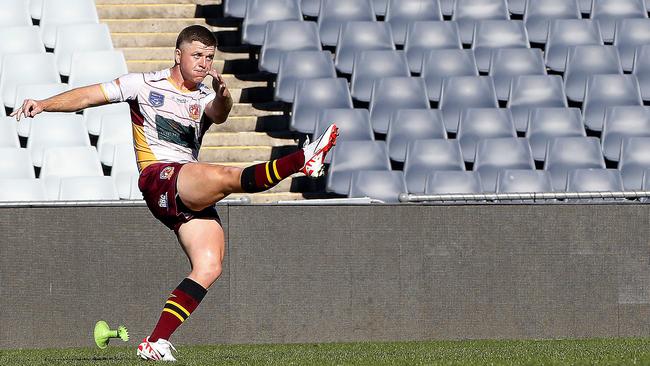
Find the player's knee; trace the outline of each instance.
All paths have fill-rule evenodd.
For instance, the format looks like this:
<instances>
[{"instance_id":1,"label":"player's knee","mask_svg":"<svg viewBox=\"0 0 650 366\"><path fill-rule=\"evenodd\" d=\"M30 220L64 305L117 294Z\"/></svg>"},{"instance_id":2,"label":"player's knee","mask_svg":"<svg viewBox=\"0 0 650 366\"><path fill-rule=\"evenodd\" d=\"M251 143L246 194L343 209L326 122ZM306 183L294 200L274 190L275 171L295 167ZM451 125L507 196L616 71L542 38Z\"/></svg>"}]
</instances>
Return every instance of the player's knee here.
<instances>
[{"instance_id":1,"label":"player's knee","mask_svg":"<svg viewBox=\"0 0 650 366\"><path fill-rule=\"evenodd\" d=\"M222 267L221 263L217 263L213 264L207 265L200 269L199 277L200 276L208 282L211 283L215 281L221 276L222 272Z\"/></svg>"}]
</instances>

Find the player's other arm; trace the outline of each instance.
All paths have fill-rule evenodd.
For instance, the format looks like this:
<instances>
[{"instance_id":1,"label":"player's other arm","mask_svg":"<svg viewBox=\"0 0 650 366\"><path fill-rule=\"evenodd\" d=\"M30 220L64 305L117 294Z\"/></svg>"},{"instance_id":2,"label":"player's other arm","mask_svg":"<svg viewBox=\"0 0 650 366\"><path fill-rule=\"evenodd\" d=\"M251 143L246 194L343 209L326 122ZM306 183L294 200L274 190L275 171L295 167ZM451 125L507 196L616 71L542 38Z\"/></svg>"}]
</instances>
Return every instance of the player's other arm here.
<instances>
[{"instance_id":1,"label":"player's other arm","mask_svg":"<svg viewBox=\"0 0 650 366\"><path fill-rule=\"evenodd\" d=\"M226 121L231 109L232 109L233 101L229 91L221 75L214 70L210 70L208 73L213 76L212 87L216 94L214 99L207 104L205 110L205 114L217 125Z\"/></svg>"},{"instance_id":2,"label":"player's other arm","mask_svg":"<svg viewBox=\"0 0 650 366\"><path fill-rule=\"evenodd\" d=\"M73 89L43 100L38 100L28 99L23 102L21 106L10 115L18 120L20 120L21 116L32 117L44 111L49 112L74 112L88 107L100 105L109 103L100 84L96 84L88 86Z\"/></svg>"}]
</instances>

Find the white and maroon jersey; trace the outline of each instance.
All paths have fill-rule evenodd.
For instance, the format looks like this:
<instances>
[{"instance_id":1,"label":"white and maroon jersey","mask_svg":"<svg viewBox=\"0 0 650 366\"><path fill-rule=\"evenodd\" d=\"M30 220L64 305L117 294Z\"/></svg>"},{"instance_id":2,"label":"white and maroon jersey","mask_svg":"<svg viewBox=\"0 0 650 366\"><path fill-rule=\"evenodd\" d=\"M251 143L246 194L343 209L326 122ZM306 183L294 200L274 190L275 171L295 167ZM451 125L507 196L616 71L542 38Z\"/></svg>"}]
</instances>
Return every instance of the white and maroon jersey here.
<instances>
[{"instance_id":1,"label":"white and maroon jersey","mask_svg":"<svg viewBox=\"0 0 650 366\"><path fill-rule=\"evenodd\" d=\"M139 170L141 171L150 164L161 162L173 162L184 163L197 161L202 136L207 119L203 118L206 105L215 98L215 94L203 84L199 84L195 90L187 92L180 91L170 80L171 71L168 69L159 71L146 73L132 73L122 76L111 82L100 84L107 102L129 102L131 113L134 146Z\"/></svg>"}]
</instances>

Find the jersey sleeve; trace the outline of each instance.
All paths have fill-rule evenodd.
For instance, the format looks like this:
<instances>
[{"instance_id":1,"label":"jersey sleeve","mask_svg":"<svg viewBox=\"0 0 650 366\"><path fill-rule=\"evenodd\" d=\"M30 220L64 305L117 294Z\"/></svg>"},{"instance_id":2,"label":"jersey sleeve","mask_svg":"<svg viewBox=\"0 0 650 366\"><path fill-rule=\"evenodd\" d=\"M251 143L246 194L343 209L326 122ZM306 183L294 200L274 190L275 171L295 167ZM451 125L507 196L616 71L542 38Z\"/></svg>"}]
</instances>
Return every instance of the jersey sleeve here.
<instances>
[{"instance_id":1,"label":"jersey sleeve","mask_svg":"<svg viewBox=\"0 0 650 366\"><path fill-rule=\"evenodd\" d=\"M144 78L142 73L129 73L118 78L110 82L100 84L104 96L108 102L121 102L135 99L140 89L144 84Z\"/></svg>"}]
</instances>

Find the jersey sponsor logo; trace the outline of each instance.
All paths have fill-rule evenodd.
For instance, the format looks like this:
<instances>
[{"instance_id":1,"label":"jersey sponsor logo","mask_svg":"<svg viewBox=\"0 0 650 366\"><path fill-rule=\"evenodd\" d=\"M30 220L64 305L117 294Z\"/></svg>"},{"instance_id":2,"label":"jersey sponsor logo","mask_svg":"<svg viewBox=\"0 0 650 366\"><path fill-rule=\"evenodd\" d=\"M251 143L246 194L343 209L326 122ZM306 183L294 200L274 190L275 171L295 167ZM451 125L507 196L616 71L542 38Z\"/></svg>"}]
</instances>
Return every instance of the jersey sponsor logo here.
<instances>
[{"instance_id":1,"label":"jersey sponsor logo","mask_svg":"<svg viewBox=\"0 0 650 366\"><path fill-rule=\"evenodd\" d=\"M199 104L198 104L194 103L196 104L191 104L189 107L189 116L194 120L198 120L200 116L200 108Z\"/></svg>"},{"instance_id":2,"label":"jersey sponsor logo","mask_svg":"<svg viewBox=\"0 0 650 366\"><path fill-rule=\"evenodd\" d=\"M170 179L174 171L174 167L172 166L167 166L161 171L160 175L160 179L162 180L166 180Z\"/></svg>"},{"instance_id":3,"label":"jersey sponsor logo","mask_svg":"<svg viewBox=\"0 0 650 366\"><path fill-rule=\"evenodd\" d=\"M164 103L165 96L159 93L152 91L150 91L149 97L149 101L152 106L155 107L161 107Z\"/></svg>"},{"instance_id":4,"label":"jersey sponsor logo","mask_svg":"<svg viewBox=\"0 0 650 366\"><path fill-rule=\"evenodd\" d=\"M167 194L165 191L165 193L161 195L158 201L158 203L159 207L163 208L167 208L168 207L168 203Z\"/></svg>"},{"instance_id":5,"label":"jersey sponsor logo","mask_svg":"<svg viewBox=\"0 0 650 366\"><path fill-rule=\"evenodd\" d=\"M159 140L166 141L187 148L198 149L198 143L196 140L195 128L191 126L185 126L172 119L166 118L156 114L155 122Z\"/></svg>"}]
</instances>

